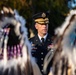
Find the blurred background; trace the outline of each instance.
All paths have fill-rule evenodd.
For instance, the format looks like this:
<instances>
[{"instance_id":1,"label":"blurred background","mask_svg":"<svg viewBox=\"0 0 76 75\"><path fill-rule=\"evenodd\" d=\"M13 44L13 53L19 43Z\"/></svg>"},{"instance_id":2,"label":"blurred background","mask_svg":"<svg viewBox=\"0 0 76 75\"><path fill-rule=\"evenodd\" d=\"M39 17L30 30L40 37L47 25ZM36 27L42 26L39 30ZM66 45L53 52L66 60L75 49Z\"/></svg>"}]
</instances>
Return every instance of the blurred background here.
<instances>
[{"instance_id":1,"label":"blurred background","mask_svg":"<svg viewBox=\"0 0 76 75\"><path fill-rule=\"evenodd\" d=\"M76 7L76 0L0 0L0 11L2 9L2 5L5 5L11 7L13 9L17 9L20 15L24 17L26 20L26 26L28 30L28 37L32 37L33 35L34 34L35 34L34 24L32 18L33 15L38 12L45 11L49 11L50 12L49 17L50 21L49 28L49 32L53 37L54 33L54 29L59 26L64 22L65 18L70 10L73 9L75 9Z\"/></svg>"}]
</instances>

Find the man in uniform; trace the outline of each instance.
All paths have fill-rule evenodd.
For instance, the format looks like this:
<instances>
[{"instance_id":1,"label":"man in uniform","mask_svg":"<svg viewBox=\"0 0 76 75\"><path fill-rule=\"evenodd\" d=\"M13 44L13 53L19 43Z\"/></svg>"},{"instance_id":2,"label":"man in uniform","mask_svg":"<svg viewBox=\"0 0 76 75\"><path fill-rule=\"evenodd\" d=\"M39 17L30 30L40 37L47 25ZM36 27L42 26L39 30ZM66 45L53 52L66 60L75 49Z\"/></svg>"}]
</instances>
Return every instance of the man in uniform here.
<instances>
[{"instance_id":1,"label":"man in uniform","mask_svg":"<svg viewBox=\"0 0 76 75\"><path fill-rule=\"evenodd\" d=\"M33 19L35 23L35 27L37 31L37 35L36 35L33 37L29 39L32 44L32 49L33 47L32 52L32 56L35 57L37 63L39 67L42 74L43 75L44 75L43 70L44 62L45 57L48 52L49 52L52 42L51 41L51 37L48 33L48 26L49 22L48 13L46 12L42 12L35 14L33 17ZM47 70L47 73L45 75L48 75L50 69L50 65ZM46 61L46 63L47 63L47 62Z\"/></svg>"}]
</instances>

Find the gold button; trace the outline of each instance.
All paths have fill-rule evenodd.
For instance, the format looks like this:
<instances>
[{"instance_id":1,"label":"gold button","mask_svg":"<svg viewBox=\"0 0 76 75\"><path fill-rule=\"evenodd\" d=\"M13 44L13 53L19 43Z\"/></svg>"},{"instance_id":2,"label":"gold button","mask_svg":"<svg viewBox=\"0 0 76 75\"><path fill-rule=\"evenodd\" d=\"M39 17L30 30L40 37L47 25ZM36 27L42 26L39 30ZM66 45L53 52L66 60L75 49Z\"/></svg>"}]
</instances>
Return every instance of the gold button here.
<instances>
[{"instance_id":1,"label":"gold button","mask_svg":"<svg viewBox=\"0 0 76 75\"><path fill-rule=\"evenodd\" d=\"M40 65L43 66L43 64Z\"/></svg>"},{"instance_id":2,"label":"gold button","mask_svg":"<svg viewBox=\"0 0 76 75\"><path fill-rule=\"evenodd\" d=\"M43 52L40 53L43 55Z\"/></svg>"},{"instance_id":3,"label":"gold button","mask_svg":"<svg viewBox=\"0 0 76 75\"><path fill-rule=\"evenodd\" d=\"M44 71L42 70L41 70L42 72Z\"/></svg>"},{"instance_id":4,"label":"gold button","mask_svg":"<svg viewBox=\"0 0 76 75\"><path fill-rule=\"evenodd\" d=\"M40 59L43 60L43 58Z\"/></svg>"}]
</instances>

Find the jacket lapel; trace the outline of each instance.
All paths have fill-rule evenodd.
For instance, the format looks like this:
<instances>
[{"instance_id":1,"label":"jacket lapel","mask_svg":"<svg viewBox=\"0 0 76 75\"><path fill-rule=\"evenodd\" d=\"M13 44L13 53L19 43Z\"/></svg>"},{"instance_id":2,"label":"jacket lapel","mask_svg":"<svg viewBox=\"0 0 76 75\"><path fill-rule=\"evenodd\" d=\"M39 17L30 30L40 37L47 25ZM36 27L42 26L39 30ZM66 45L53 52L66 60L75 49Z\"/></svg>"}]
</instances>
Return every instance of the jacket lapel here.
<instances>
[{"instance_id":1,"label":"jacket lapel","mask_svg":"<svg viewBox=\"0 0 76 75\"><path fill-rule=\"evenodd\" d=\"M37 34L35 37L35 44L40 44L41 43L39 38Z\"/></svg>"},{"instance_id":2,"label":"jacket lapel","mask_svg":"<svg viewBox=\"0 0 76 75\"><path fill-rule=\"evenodd\" d=\"M48 33L45 43L47 44L51 42L51 37Z\"/></svg>"}]
</instances>

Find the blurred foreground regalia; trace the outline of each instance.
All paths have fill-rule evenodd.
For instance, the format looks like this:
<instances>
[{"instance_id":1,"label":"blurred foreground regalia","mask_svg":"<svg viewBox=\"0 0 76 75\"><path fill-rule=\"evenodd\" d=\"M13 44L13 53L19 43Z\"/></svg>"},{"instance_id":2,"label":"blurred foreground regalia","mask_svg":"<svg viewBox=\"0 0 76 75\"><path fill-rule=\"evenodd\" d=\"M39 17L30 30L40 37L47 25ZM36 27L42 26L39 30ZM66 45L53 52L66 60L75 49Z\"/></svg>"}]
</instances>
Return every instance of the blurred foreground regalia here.
<instances>
[{"instance_id":1,"label":"blurred foreground regalia","mask_svg":"<svg viewBox=\"0 0 76 75\"><path fill-rule=\"evenodd\" d=\"M31 45L28 40L27 33L27 28L25 26L26 22L25 20L22 16L21 17L15 9L14 12L11 8L3 7L2 11L1 9L0 18L0 75L41 75L40 71L38 67L34 61L31 55Z\"/></svg>"},{"instance_id":2,"label":"blurred foreground regalia","mask_svg":"<svg viewBox=\"0 0 76 75\"><path fill-rule=\"evenodd\" d=\"M53 63L51 68L50 71L49 75L76 75L76 10L71 10L67 17L66 18L64 23L59 27L55 30L55 34L57 35L56 39L54 41L54 54L52 58L53 58Z\"/></svg>"}]
</instances>

